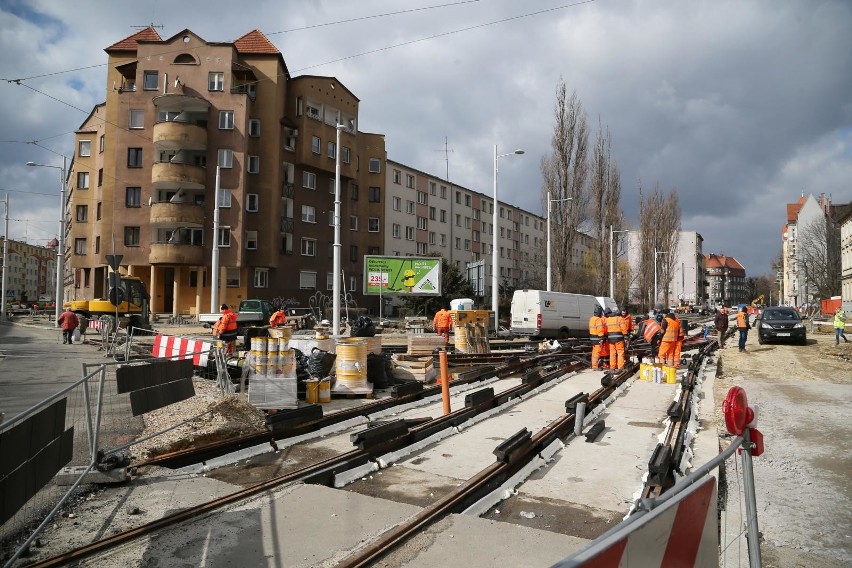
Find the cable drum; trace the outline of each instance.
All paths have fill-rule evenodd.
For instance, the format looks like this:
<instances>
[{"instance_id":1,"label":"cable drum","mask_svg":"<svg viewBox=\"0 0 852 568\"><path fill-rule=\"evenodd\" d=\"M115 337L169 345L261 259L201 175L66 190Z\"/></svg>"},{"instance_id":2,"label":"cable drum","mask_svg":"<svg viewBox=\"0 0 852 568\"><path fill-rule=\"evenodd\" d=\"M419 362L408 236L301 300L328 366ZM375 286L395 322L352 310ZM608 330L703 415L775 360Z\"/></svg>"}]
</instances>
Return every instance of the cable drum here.
<instances>
[{"instance_id":1,"label":"cable drum","mask_svg":"<svg viewBox=\"0 0 852 568\"><path fill-rule=\"evenodd\" d=\"M351 390L368 388L367 379L367 342L362 338L344 338L337 341L336 375L337 381L343 386Z\"/></svg>"},{"instance_id":2,"label":"cable drum","mask_svg":"<svg viewBox=\"0 0 852 568\"><path fill-rule=\"evenodd\" d=\"M463 325L459 325L454 327L454 345L457 352L464 353L468 353L468 339L466 327Z\"/></svg>"}]
</instances>

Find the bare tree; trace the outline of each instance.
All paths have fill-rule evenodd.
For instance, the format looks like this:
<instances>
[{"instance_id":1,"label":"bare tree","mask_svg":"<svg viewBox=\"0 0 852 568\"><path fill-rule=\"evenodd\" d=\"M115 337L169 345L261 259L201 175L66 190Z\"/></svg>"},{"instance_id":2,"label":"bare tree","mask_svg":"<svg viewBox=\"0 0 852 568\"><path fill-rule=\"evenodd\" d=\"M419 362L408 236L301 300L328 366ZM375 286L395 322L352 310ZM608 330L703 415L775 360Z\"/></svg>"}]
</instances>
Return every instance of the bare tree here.
<instances>
[{"instance_id":1,"label":"bare tree","mask_svg":"<svg viewBox=\"0 0 852 568\"><path fill-rule=\"evenodd\" d=\"M660 192L659 183L655 185L650 195L646 198L640 183L639 224L638 271L634 276L636 285L633 300L645 307L660 303L669 304L668 289L672 279L681 224L681 212L677 192L674 188L666 197ZM658 298L654 298L655 266Z\"/></svg>"},{"instance_id":2,"label":"bare tree","mask_svg":"<svg viewBox=\"0 0 852 568\"><path fill-rule=\"evenodd\" d=\"M677 261L677 252L680 238L681 222L681 212L677 190L673 188L663 200L663 205L657 212L657 248L667 252L662 256L663 262L662 279L658 285L660 290L664 290L664 305L669 306L672 302L669 293L674 274L675 265Z\"/></svg>"},{"instance_id":3,"label":"bare tree","mask_svg":"<svg viewBox=\"0 0 852 568\"><path fill-rule=\"evenodd\" d=\"M590 205L591 235L594 240L594 247L589 255L591 262L587 263L587 269L593 279L595 292L600 295L608 294L609 268L610 226L619 231L623 223L623 212L620 207L621 187L619 170L611 155L611 140L608 128L604 131L599 121L597 138L593 152L590 189Z\"/></svg>"},{"instance_id":4,"label":"bare tree","mask_svg":"<svg viewBox=\"0 0 852 568\"><path fill-rule=\"evenodd\" d=\"M839 227L827 216L811 222L801 228L799 234L798 255L804 271L807 294L824 299L841 294L841 273L840 232ZM810 302L810 298L805 301Z\"/></svg>"},{"instance_id":5,"label":"bare tree","mask_svg":"<svg viewBox=\"0 0 852 568\"><path fill-rule=\"evenodd\" d=\"M553 201L550 205L553 287L557 291L568 291L572 284L572 273L577 271L572 253L577 236L576 230L586 222L588 197L586 189L588 173L588 130L585 112L575 91L568 98L564 81L560 79L558 86L554 114L555 121L551 143L551 153L542 157L540 166L543 178L542 197L544 208L548 210L548 194Z\"/></svg>"}]
</instances>

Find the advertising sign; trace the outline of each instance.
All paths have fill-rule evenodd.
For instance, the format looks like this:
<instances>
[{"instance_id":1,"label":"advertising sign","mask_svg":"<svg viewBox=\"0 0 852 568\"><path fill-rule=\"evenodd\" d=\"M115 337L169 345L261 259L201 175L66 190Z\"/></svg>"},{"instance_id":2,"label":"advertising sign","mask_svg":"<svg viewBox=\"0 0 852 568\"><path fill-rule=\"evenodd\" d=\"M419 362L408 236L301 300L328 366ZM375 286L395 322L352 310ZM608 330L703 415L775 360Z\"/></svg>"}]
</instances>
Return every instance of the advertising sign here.
<instances>
[{"instance_id":1,"label":"advertising sign","mask_svg":"<svg viewBox=\"0 0 852 568\"><path fill-rule=\"evenodd\" d=\"M441 258L427 257L364 256L365 273L364 293L371 295L388 294L411 295L441 295Z\"/></svg>"}]
</instances>

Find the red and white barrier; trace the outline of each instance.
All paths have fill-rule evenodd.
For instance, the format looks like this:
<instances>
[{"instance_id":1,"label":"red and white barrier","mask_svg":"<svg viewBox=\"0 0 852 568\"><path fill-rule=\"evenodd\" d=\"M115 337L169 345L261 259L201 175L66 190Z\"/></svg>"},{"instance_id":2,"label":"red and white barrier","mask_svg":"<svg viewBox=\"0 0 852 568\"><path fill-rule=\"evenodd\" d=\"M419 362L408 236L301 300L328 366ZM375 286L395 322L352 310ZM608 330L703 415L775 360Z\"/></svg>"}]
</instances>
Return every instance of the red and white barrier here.
<instances>
[{"instance_id":1,"label":"red and white barrier","mask_svg":"<svg viewBox=\"0 0 852 568\"><path fill-rule=\"evenodd\" d=\"M99 331L105 329L105 322L97 319L90 319L87 323L87 329L91 329Z\"/></svg>"},{"instance_id":2,"label":"red and white barrier","mask_svg":"<svg viewBox=\"0 0 852 568\"><path fill-rule=\"evenodd\" d=\"M152 350L152 355L156 357L176 357L180 359L185 359L192 358L194 366L207 367L209 354L212 347L212 343L203 341L159 334L155 336L154 343Z\"/></svg>"}]
</instances>

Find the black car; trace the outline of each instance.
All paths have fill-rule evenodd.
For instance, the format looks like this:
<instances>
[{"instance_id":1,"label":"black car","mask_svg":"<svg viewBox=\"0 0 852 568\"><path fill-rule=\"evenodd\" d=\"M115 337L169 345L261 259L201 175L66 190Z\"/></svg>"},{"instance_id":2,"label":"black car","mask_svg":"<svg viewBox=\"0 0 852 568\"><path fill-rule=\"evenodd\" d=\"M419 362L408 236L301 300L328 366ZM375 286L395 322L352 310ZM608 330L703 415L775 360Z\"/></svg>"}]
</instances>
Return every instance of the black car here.
<instances>
[{"instance_id":1,"label":"black car","mask_svg":"<svg viewBox=\"0 0 852 568\"><path fill-rule=\"evenodd\" d=\"M758 321L758 340L760 344L770 340L787 340L794 341L802 345L806 345L806 329L797 311L791 307L766 307Z\"/></svg>"}]
</instances>

